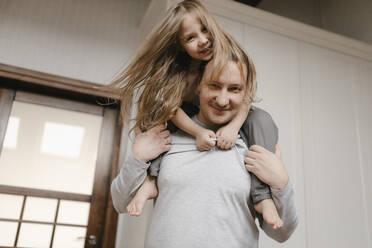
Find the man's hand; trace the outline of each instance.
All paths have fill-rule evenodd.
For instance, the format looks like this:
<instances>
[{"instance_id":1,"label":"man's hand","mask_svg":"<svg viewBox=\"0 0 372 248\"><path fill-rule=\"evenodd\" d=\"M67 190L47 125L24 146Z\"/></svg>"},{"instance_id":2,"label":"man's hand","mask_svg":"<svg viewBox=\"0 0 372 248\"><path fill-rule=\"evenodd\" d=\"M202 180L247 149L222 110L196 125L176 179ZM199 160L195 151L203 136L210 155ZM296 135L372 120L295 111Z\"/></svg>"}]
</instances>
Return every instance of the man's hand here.
<instances>
[{"instance_id":1,"label":"man's hand","mask_svg":"<svg viewBox=\"0 0 372 248\"><path fill-rule=\"evenodd\" d=\"M247 170L253 173L263 182L271 186L272 188L280 190L284 188L288 184L289 178L287 172L282 161L280 151L278 145L275 146L275 154L258 145L252 145L246 155L245 160Z\"/></svg>"},{"instance_id":2,"label":"man's hand","mask_svg":"<svg viewBox=\"0 0 372 248\"><path fill-rule=\"evenodd\" d=\"M165 125L159 125L154 127L143 133L138 130L136 131L136 135L134 143L132 148L132 152L135 158L145 163L157 157L164 152L169 151L171 147L170 145L171 141L170 132L167 130Z\"/></svg>"},{"instance_id":3,"label":"man's hand","mask_svg":"<svg viewBox=\"0 0 372 248\"><path fill-rule=\"evenodd\" d=\"M196 142L197 148L201 151L208 151L215 146L216 142L216 135L212 130L206 129L201 130L196 136Z\"/></svg>"},{"instance_id":4,"label":"man's hand","mask_svg":"<svg viewBox=\"0 0 372 248\"><path fill-rule=\"evenodd\" d=\"M228 127L230 126L224 126L220 128L219 129L216 134L218 139L217 146L221 149L227 150L232 148L235 144L237 139L238 133L239 130L233 130L235 129Z\"/></svg>"}]
</instances>

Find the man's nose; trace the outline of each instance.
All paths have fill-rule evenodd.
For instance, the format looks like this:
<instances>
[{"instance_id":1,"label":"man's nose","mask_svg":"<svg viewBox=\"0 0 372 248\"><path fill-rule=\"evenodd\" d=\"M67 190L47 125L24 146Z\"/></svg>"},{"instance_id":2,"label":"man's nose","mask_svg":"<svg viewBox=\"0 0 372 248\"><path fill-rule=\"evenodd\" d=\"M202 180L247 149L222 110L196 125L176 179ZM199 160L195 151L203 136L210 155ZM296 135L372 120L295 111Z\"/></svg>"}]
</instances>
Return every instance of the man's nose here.
<instances>
[{"instance_id":1,"label":"man's nose","mask_svg":"<svg viewBox=\"0 0 372 248\"><path fill-rule=\"evenodd\" d=\"M222 91L217 95L216 99L216 103L217 103L219 107L224 107L228 105L229 101L227 93L224 91Z\"/></svg>"}]
</instances>

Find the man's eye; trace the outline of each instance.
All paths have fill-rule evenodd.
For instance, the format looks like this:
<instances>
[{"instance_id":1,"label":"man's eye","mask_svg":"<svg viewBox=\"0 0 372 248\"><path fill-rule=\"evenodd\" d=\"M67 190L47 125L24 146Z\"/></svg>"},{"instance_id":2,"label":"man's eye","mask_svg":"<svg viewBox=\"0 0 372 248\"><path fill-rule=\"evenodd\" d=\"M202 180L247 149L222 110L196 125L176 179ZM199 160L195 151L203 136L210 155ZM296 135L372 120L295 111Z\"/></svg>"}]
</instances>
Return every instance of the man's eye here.
<instances>
[{"instance_id":1,"label":"man's eye","mask_svg":"<svg viewBox=\"0 0 372 248\"><path fill-rule=\"evenodd\" d=\"M234 87L229 89L233 92L240 92L241 90L242 89L238 87Z\"/></svg>"},{"instance_id":2,"label":"man's eye","mask_svg":"<svg viewBox=\"0 0 372 248\"><path fill-rule=\"evenodd\" d=\"M216 84L209 84L210 89L211 88L216 89L218 88L218 85Z\"/></svg>"}]
</instances>

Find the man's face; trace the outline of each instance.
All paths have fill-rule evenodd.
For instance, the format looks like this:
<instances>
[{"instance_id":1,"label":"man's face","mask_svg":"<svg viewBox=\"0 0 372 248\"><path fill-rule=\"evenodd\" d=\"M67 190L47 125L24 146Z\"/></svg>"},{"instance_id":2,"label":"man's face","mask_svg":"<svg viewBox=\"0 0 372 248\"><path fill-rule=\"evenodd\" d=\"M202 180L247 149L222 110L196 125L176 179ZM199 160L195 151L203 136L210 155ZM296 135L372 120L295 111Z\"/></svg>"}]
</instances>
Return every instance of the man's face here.
<instances>
[{"instance_id":1,"label":"man's face","mask_svg":"<svg viewBox=\"0 0 372 248\"><path fill-rule=\"evenodd\" d=\"M243 103L246 90L246 85L245 81L242 81L241 73L237 64L230 60L225 66L219 78L215 80L206 81L204 76L198 88L200 105L200 111L197 118L203 123L209 125L222 125L227 123L233 119L238 112L240 107ZM209 75L213 63L210 62L205 69L204 75Z\"/></svg>"}]
</instances>

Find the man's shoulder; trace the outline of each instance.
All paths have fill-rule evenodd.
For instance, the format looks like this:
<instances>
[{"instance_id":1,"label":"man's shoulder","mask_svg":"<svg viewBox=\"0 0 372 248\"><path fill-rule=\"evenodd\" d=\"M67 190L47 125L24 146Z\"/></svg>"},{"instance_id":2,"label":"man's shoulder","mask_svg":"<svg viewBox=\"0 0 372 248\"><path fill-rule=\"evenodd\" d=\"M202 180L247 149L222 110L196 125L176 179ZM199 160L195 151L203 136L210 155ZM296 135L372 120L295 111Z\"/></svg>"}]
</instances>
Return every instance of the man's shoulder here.
<instances>
[{"instance_id":1,"label":"man's shoulder","mask_svg":"<svg viewBox=\"0 0 372 248\"><path fill-rule=\"evenodd\" d=\"M195 138L191 135L179 129L176 131L171 133L171 135L172 143L181 142L195 143L196 142Z\"/></svg>"}]
</instances>

